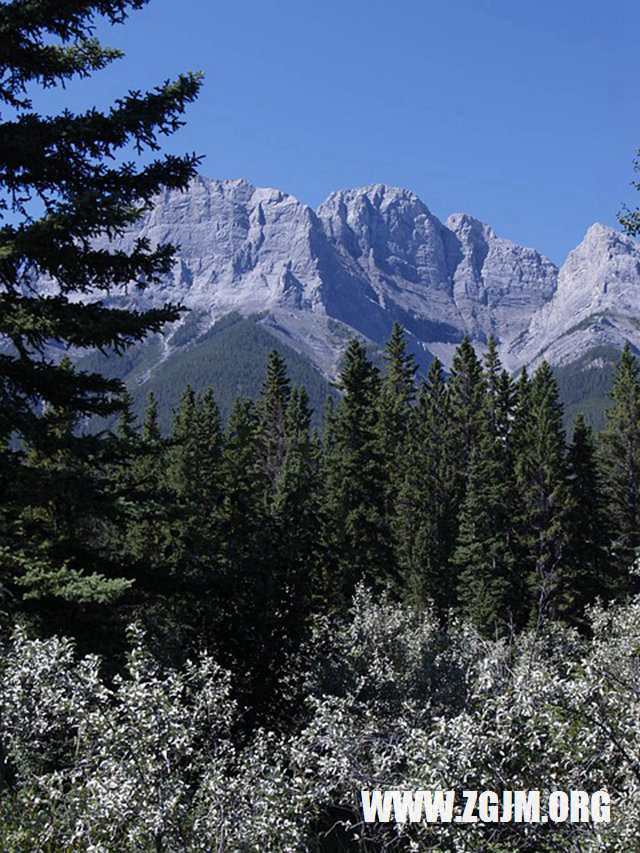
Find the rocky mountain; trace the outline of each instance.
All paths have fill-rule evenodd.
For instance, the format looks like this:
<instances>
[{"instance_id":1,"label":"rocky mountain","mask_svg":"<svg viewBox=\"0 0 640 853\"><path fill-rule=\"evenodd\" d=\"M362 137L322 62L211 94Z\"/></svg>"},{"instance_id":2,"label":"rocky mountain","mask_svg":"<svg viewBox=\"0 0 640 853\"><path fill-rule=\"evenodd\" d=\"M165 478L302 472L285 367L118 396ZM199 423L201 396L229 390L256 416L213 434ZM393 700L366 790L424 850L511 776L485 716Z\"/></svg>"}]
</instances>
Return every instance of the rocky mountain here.
<instances>
[{"instance_id":1,"label":"rocky mountain","mask_svg":"<svg viewBox=\"0 0 640 853\"><path fill-rule=\"evenodd\" d=\"M517 364L536 364L542 357L554 365L568 364L586 356L592 349L611 345L619 350L627 338L637 346L640 342L640 243L601 224L594 224L589 229L582 243L572 251L559 271L553 297L534 313L526 329L510 347L510 355Z\"/></svg>"},{"instance_id":2,"label":"rocky mountain","mask_svg":"<svg viewBox=\"0 0 640 853\"><path fill-rule=\"evenodd\" d=\"M145 354L143 372L136 365L138 383L149 379L162 364L196 350L226 316L250 317L266 332L315 367L324 377L335 377L346 340L355 334L378 346L386 340L395 319L403 324L423 365L436 353L448 367L455 348L465 334L481 351L491 333L496 337L503 362L511 370L538 364L543 358L562 368L577 362L588 369L590 353L618 350L626 338L640 345L640 244L604 225L593 225L560 270L536 250L518 246L497 236L489 226L465 214L453 214L443 224L413 192L379 184L334 193L315 211L280 190L256 188L244 180L219 181L198 177L186 193L166 191L136 229L122 239L126 246L142 235L154 243L167 242L180 246L174 270L160 286L129 294L127 303L181 302L191 310Z\"/></svg>"}]
</instances>

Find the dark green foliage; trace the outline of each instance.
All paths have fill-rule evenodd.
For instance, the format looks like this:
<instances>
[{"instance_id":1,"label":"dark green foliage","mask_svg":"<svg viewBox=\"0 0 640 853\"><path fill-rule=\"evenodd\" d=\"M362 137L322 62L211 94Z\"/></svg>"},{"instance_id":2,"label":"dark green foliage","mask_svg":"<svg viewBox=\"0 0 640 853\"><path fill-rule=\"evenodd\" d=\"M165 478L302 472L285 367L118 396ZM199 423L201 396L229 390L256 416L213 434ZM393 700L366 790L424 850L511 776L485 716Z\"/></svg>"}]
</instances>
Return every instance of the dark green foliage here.
<instances>
[{"instance_id":1,"label":"dark green foliage","mask_svg":"<svg viewBox=\"0 0 640 853\"><path fill-rule=\"evenodd\" d=\"M564 407L564 427L570 436L577 414L583 414L586 423L598 432L604 427L608 402L608 392L611 387L616 366L620 353L614 347L600 346L593 348L584 356L568 365L554 367L553 372L559 388L559 398Z\"/></svg>"},{"instance_id":2,"label":"dark green foliage","mask_svg":"<svg viewBox=\"0 0 640 853\"><path fill-rule=\"evenodd\" d=\"M329 586L338 601L348 602L357 580L363 577L373 584L386 584L394 573L388 530L384 523L384 501L386 473L377 430L377 410L381 384L378 370L368 360L364 349L358 341L352 340L347 349L338 385L343 394L336 408L331 425L331 444L327 452L326 467L327 516L330 520L328 535L330 551L337 565L337 574Z\"/></svg>"},{"instance_id":3,"label":"dark green foliage","mask_svg":"<svg viewBox=\"0 0 640 853\"><path fill-rule=\"evenodd\" d=\"M111 498L109 481L106 471L107 464L120 447L115 436L99 440L92 436L78 437L75 433L78 422L77 413L66 407L49 405L41 417L38 442L25 441L22 453L20 481L10 483L14 502L7 514L6 538L1 549L5 570L11 579L9 587L13 592L12 604L31 625L44 632L73 631L84 640L105 625L91 624L103 610L122 595L132 583L125 574L118 571L118 563L100 543L101 525L119 518L118 507ZM63 359L60 369L72 373L73 369L68 359Z\"/></svg>"},{"instance_id":4,"label":"dark green foliage","mask_svg":"<svg viewBox=\"0 0 640 853\"><path fill-rule=\"evenodd\" d=\"M393 327L392 333L383 353L386 369L380 396L381 428L381 435L387 439L387 443L396 443L403 440L406 430L412 403L416 397L415 379L417 368L413 355L407 351L407 341L402 327L396 322Z\"/></svg>"},{"instance_id":5,"label":"dark green foliage","mask_svg":"<svg viewBox=\"0 0 640 853\"><path fill-rule=\"evenodd\" d=\"M524 585L516 569L516 536L514 520L514 507L517 501L514 471L515 463L510 433L513 420L514 395L511 381L501 368L494 340L490 339L488 352L485 359L485 387L480 432L471 456L464 503L461 509L458 542L453 561L459 567L458 596L463 612L474 621L479 630L489 636L501 634L521 623Z\"/></svg>"},{"instance_id":6,"label":"dark green foliage","mask_svg":"<svg viewBox=\"0 0 640 853\"><path fill-rule=\"evenodd\" d=\"M574 425L573 437L568 454L569 483L571 491L571 512L568 519L569 538L566 549L567 575L567 600L563 614L566 619L578 622L584 618L584 607L598 597L606 601L615 595L617 582L607 551L609 536L602 489L596 455L596 445L593 432L580 414Z\"/></svg>"},{"instance_id":7,"label":"dark green foliage","mask_svg":"<svg viewBox=\"0 0 640 853\"><path fill-rule=\"evenodd\" d=\"M464 498L465 484L472 453L477 441L481 428L483 396L484 390L482 371L482 366L466 335L454 355L448 387L450 403L451 421L450 428L452 439L452 458L456 467L454 475L457 501L461 503Z\"/></svg>"},{"instance_id":8,"label":"dark green foliage","mask_svg":"<svg viewBox=\"0 0 640 853\"><path fill-rule=\"evenodd\" d=\"M263 384L260 403L259 447L260 467L269 496L271 496L276 479L283 464L287 449L287 410L291 392L290 382L284 359L273 349L269 355L265 380Z\"/></svg>"},{"instance_id":9,"label":"dark green foliage","mask_svg":"<svg viewBox=\"0 0 640 853\"><path fill-rule=\"evenodd\" d=\"M0 446L13 442L3 458L6 475L1 481L3 549L16 560L45 548L47 568L37 584L49 597L75 600L79 605L106 602L129 584L125 579L98 580L104 557L93 546L97 517L115 512L103 483L104 471L115 444L80 434L80 419L95 416L107 417L123 409L123 384L98 373L75 370L52 355L57 351L98 349L121 352L180 315L175 305L140 312L111 308L95 298L135 282L140 288L159 280L172 266L173 247L164 244L152 250L145 240L138 240L130 253L96 245L96 237L114 238L138 219L160 187L186 188L199 162L195 155L147 158L140 167L121 159L132 148L139 154L158 151L158 138L179 128L184 107L198 95L200 75L187 74L148 93L129 92L105 115L92 108L83 114L37 115L28 96L33 88L63 85L69 79L88 76L121 55L92 37L97 16L104 16L113 23L122 22L142 2L57 3L15 0L0 9L0 100L10 108L0 130ZM51 282L46 296L32 285L39 278ZM21 579L14 565L8 572Z\"/></svg>"},{"instance_id":10,"label":"dark green foliage","mask_svg":"<svg viewBox=\"0 0 640 853\"><path fill-rule=\"evenodd\" d=\"M180 407L174 412L174 421L166 455L166 483L179 510L174 527L174 538L181 541L185 560L189 560L196 553L199 565L206 556L206 550L213 545L213 528L216 509L220 502L220 469L222 446L220 416L211 390L202 394L196 394L189 385L184 392ZM207 570L200 565L197 574Z\"/></svg>"},{"instance_id":11,"label":"dark green foliage","mask_svg":"<svg viewBox=\"0 0 640 853\"><path fill-rule=\"evenodd\" d=\"M133 565L142 564L148 565L159 571L163 563L167 546L167 535L165 502L167 497L164 478L166 449L166 444L160 433L157 414L157 404L154 395L150 392L140 435L129 436L130 453L123 466L117 465L116 473L120 481L118 489L127 502L127 522L120 546L123 553L123 562L132 561Z\"/></svg>"},{"instance_id":12,"label":"dark green foliage","mask_svg":"<svg viewBox=\"0 0 640 853\"><path fill-rule=\"evenodd\" d=\"M606 427L600 435L600 458L602 482L606 501L606 513L612 537L612 555L620 573L626 573L636 558L637 549L640 544L640 375L638 363L627 341L615 373L611 397L611 405L607 412Z\"/></svg>"},{"instance_id":13,"label":"dark green foliage","mask_svg":"<svg viewBox=\"0 0 640 853\"><path fill-rule=\"evenodd\" d=\"M270 509L272 540L270 550L270 575L274 589L267 606L277 609L280 619L278 642L273 642L272 655L283 664L282 655L294 652L308 627L313 607L318 605L318 594L324 556L322 549L324 519L322 514L321 447L317 437L310 437L311 412L305 389L294 388L290 395L285 416L285 453L274 484Z\"/></svg>"},{"instance_id":14,"label":"dark green foliage","mask_svg":"<svg viewBox=\"0 0 640 853\"><path fill-rule=\"evenodd\" d=\"M531 621L560 615L565 603L564 596L567 586L565 555L568 537L568 520L571 509L571 498L569 489L564 431L562 425L562 407L558 400L557 384L548 365L544 361L529 384L525 376L518 384L516 411L516 474L519 497L519 547L520 551L519 564L525 574L531 597Z\"/></svg>"},{"instance_id":15,"label":"dark green foliage","mask_svg":"<svg viewBox=\"0 0 640 853\"><path fill-rule=\"evenodd\" d=\"M412 410L402 467L403 480L399 493L393 527L398 557L410 599L415 603L432 600L440 612L455 602L455 589L450 580L449 563L455 540L457 507L455 501L455 485L450 426L451 416L449 399L440 362L436 357L431 364L427 381L421 385L416 407Z\"/></svg>"},{"instance_id":16,"label":"dark green foliage","mask_svg":"<svg viewBox=\"0 0 640 853\"><path fill-rule=\"evenodd\" d=\"M245 398L238 398L228 421L222 453L220 469L222 489L222 498L220 506L222 542L221 556L223 563L233 571L235 567L259 558L260 550L255 545L261 526L263 512L260 492L255 486L258 463L257 438L258 432L258 417L254 405Z\"/></svg>"},{"instance_id":17,"label":"dark green foliage","mask_svg":"<svg viewBox=\"0 0 640 853\"><path fill-rule=\"evenodd\" d=\"M93 355L87 363L87 368L110 371L120 364L124 369L117 375L126 381L135 399L134 411L141 414L146 391L152 389L157 397L160 422L164 431L171 425L171 411L179 404L180 394L187 383L200 393L210 387L215 389L216 400L224 423L228 418L238 394L255 400L259 395L269 354L276 344L280 355L286 362L293 384L305 385L314 414L314 426L319 427L329 386L327 382L307 360L293 349L277 340L256 318L243 318L236 314L230 314L220 320L203 336L176 348L157 370L146 376L149 369L157 360L157 344L152 340L137 347L117 360L104 358L98 354Z\"/></svg>"},{"instance_id":18,"label":"dark green foliage","mask_svg":"<svg viewBox=\"0 0 640 853\"><path fill-rule=\"evenodd\" d=\"M385 525L389 528L396 512L396 505L403 478L403 458L406 446L412 406L416 393L415 379L417 368L413 355L407 352L407 341L402 328L396 321L383 355L386 367L378 403L378 432L381 452L386 473L384 485L384 511Z\"/></svg>"},{"instance_id":19,"label":"dark green foliage","mask_svg":"<svg viewBox=\"0 0 640 853\"><path fill-rule=\"evenodd\" d=\"M220 631L218 598L221 572L218 560L218 507L221 500L220 473L222 442L219 413L211 391L196 395L188 385L183 394L181 404L175 412L172 432L167 440L158 439L158 426L156 421L154 445L162 451L155 459L163 466L158 472L160 501L151 519L157 543L146 556L153 570L145 577L144 590L147 603L142 610L148 624L150 613L166 648L176 655L192 653L195 648L213 645Z\"/></svg>"},{"instance_id":20,"label":"dark green foliage","mask_svg":"<svg viewBox=\"0 0 640 853\"><path fill-rule=\"evenodd\" d=\"M307 572L311 573L312 553L303 555L302 551L309 545L308 496L305 480L312 476L310 471L300 469L299 453L304 460L305 422L310 417L305 402L296 391L290 396L299 416L295 425L290 422L296 419L292 409L286 408L291 431L287 429L286 448L273 488L270 501L265 501L262 470L261 423L259 409L246 399L239 398L230 416L221 456L221 500L218 511L219 525L218 554L221 572L221 631L218 648L223 658L244 673L238 684L239 695L253 708L252 713L262 720L278 713L276 696L288 655L299 640L306 621L311 595ZM312 534L317 542L317 531L311 526Z\"/></svg>"}]
</instances>

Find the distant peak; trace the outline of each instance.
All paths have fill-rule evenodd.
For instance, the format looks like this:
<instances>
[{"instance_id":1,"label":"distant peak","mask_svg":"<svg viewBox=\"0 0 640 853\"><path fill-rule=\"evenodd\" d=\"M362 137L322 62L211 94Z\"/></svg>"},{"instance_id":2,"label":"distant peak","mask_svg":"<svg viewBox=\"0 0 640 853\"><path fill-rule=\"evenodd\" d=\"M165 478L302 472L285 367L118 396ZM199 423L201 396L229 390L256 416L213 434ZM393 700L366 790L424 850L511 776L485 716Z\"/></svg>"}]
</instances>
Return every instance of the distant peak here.
<instances>
[{"instance_id":1,"label":"distant peak","mask_svg":"<svg viewBox=\"0 0 640 853\"><path fill-rule=\"evenodd\" d=\"M257 200L273 200L277 202L287 200L298 201L293 196L282 190L270 187L257 187L245 178L214 179L198 175L194 180L192 184L223 195L240 196L248 198L255 196Z\"/></svg>"},{"instance_id":2,"label":"distant peak","mask_svg":"<svg viewBox=\"0 0 640 853\"><path fill-rule=\"evenodd\" d=\"M597 250L602 247L606 247L610 250L617 247L617 251L624 253L640 250L640 245L637 240L615 228L604 224L596 222L588 228L582 241L570 255L587 251L592 251Z\"/></svg>"},{"instance_id":3,"label":"distant peak","mask_svg":"<svg viewBox=\"0 0 640 853\"><path fill-rule=\"evenodd\" d=\"M218 189L222 191L227 190L233 190L240 189L252 191L256 189L254 185L246 179L242 178L236 178L220 179L212 178L201 175L197 175L193 180L193 184L212 189Z\"/></svg>"},{"instance_id":4,"label":"distant peak","mask_svg":"<svg viewBox=\"0 0 640 853\"><path fill-rule=\"evenodd\" d=\"M584 239L603 238L608 238L613 237L618 238L627 236L615 228L612 227L599 222L594 223L588 228Z\"/></svg>"},{"instance_id":5,"label":"distant peak","mask_svg":"<svg viewBox=\"0 0 640 853\"><path fill-rule=\"evenodd\" d=\"M412 215L431 215L427 206L416 194L409 190L381 183L376 183L364 186L332 192L317 211L336 209L342 205L353 208L370 205L374 210L384 211L396 205L400 205L411 211Z\"/></svg>"},{"instance_id":6,"label":"distant peak","mask_svg":"<svg viewBox=\"0 0 640 853\"><path fill-rule=\"evenodd\" d=\"M458 234L462 233L473 234L487 238L496 239L497 235L489 225L465 213L453 213L447 219L444 224L450 230Z\"/></svg>"}]
</instances>

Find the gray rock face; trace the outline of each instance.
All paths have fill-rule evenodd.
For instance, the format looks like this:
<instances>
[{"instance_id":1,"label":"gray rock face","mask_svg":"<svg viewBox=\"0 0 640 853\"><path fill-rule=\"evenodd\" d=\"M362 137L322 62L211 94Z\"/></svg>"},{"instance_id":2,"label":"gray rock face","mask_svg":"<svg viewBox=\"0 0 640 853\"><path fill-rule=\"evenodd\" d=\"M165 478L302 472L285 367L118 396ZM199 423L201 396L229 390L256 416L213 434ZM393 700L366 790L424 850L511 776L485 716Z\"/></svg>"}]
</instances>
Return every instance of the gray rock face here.
<instances>
[{"instance_id":1,"label":"gray rock face","mask_svg":"<svg viewBox=\"0 0 640 853\"><path fill-rule=\"evenodd\" d=\"M640 243L602 224L593 224L581 244L571 252L559 272L557 289L553 297L533 316L527 329L511 346L508 356L517 363L536 363L543 358L554 364L565 364L580 358L592 347L605 345L621 348L627 338L637 345L640 341L637 318L640 307Z\"/></svg>"},{"instance_id":2,"label":"gray rock face","mask_svg":"<svg viewBox=\"0 0 640 853\"><path fill-rule=\"evenodd\" d=\"M465 322L470 337L484 339L490 331L503 346L508 345L526 326L532 314L545 304L554 294L557 284L558 270L551 261L532 249L523 248L499 238L489 226L463 214L454 214L447 219L445 225L456 237L459 245L460 259L453 272L453 295Z\"/></svg>"},{"instance_id":3,"label":"gray rock face","mask_svg":"<svg viewBox=\"0 0 640 853\"><path fill-rule=\"evenodd\" d=\"M505 363L511 369L546 358L556 364L572 361L591 345L640 339L633 320L640 302L640 244L604 226L594 225L560 270L539 252L500 239L490 227L465 214L452 214L443 225L411 191L379 185L333 193L316 212L279 190L255 188L246 181L219 181L198 177L185 194L167 190L138 228L123 239L129 246L138 235L148 237L151 243L168 242L180 246L174 271L160 285L130 299L153 303L176 300L197 311L200 333L229 311L264 315L262 323L308 357L327 375L334 374L346 338L355 332L375 342L384 342L395 319L402 323L418 345L447 363L465 333L480 350L493 333ZM172 329L165 338L170 349Z\"/></svg>"}]
</instances>

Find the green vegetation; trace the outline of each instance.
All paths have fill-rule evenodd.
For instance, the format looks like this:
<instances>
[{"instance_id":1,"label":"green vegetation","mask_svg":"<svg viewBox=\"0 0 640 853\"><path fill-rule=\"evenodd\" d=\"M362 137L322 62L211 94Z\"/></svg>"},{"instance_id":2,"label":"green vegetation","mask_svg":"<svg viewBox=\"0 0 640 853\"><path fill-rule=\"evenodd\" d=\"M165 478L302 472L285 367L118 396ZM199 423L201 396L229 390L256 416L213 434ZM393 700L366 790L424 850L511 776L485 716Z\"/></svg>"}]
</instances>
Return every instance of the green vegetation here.
<instances>
[{"instance_id":1,"label":"green vegetation","mask_svg":"<svg viewBox=\"0 0 640 853\"><path fill-rule=\"evenodd\" d=\"M45 422L59 437L55 450L29 450L24 466L65 487L60 497L52 490L46 505L34 501L14 517L34 553L45 543L68 555L98 554L119 597L107 621L109 642L119 645L120 621L135 614L147 624L152 642L178 661L198 646L215 648L227 665L246 665L246 702L258 691L274 691L275 661L298 641L312 612L345 608L359 581L417 605L433 607L441 620L461 613L489 636L503 635L551 619L582 626L586 607L598 596L607 600L629 592L637 538L640 378L635 357L627 346L616 369L607 424L598 447L584 420L578 421L571 445L566 442L557 382L544 362L530 379L524 371L515 383L501 365L492 339L483 365L466 339L457 350L448 382L434 359L426 382L416 389L416 366L401 328L397 324L382 357L386 368L381 373L355 339L348 346L337 386L342 396L327 414L322 435L311 435L312 409L304 386L294 387L283 355L272 349L256 400L238 395L225 425L213 390L185 386L172 414L171 428L163 434L157 395L152 390L140 429L130 402L111 440L119 455L95 455L95 439L85 435L88 451L82 457L60 442L72 440L79 421L66 410L50 409ZM33 613L52 624L52 614L31 600L39 588L53 594L38 570L12 608L15 615ZM230 317L217 332L228 343L226 335L271 340L255 322ZM201 343L229 350L215 334ZM53 601L62 626L72 615ZM177 389L180 371L165 379ZM87 629L96 615L84 614ZM199 354L198 344L184 353Z\"/></svg>"},{"instance_id":2,"label":"green vegetation","mask_svg":"<svg viewBox=\"0 0 640 853\"><path fill-rule=\"evenodd\" d=\"M159 400L159 417L163 427L168 426L171 410L178 404L181 391L188 382L197 392L212 388L223 418L227 420L237 396L256 398L260 390L269 353L275 346L286 361L293 384L305 385L312 408L319 414L323 412L329 385L307 360L290 347L281 343L259 323L259 318L244 318L236 314L230 314L220 320L204 335L188 346L176 352L137 388L132 385L132 391L140 398L149 390L153 390Z\"/></svg>"},{"instance_id":3,"label":"green vegetation","mask_svg":"<svg viewBox=\"0 0 640 853\"><path fill-rule=\"evenodd\" d=\"M177 348L163 362L160 338L152 338L128 352L121 358L94 353L77 362L80 369L97 371L126 382L134 400L133 411L139 417L143 414L147 392L153 391L157 399L160 424L165 433L170 427L172 410L178 405L183 388L188 384L197 391L213 388L222 417L225 423L231 412L237 395L255 398L259 393L269 353L275 346L286 361L293 384L305 386L314 415L313 425L320 427L328 393L333 393L328 383L310 362L290 347L276 339L260 322L259 316L245 318L234 312L225 316L203 335L197 336L198 312L191 312L170 338L170 345Z\"/></svg>"},{"instance_id":4,"label":"green vegetation","mask_svg":"<svg viewBox=\"0 0 640 853\"><path fill-rule=\"evenodd\" d=\"M0 125L0 486L0 590L7 601L33 602L32 616L50 628L81 621L86 608L108 606L131 585L126 571L97 545L96 519L121 512L106 478L106 465L118 457L117 442L107 435L101 441L78 430L81 419L112 416L124 409L124 385L116 378L73 368L66 353L97 349L122 353L180 315L180 309L170 304L144 311L126 311L95 300L135 282L141 288L156 283L171 269L174 247L137 240L131 252L97 248L96 238L117 236L138 220L160 188L186 189L200 160L194 155L154 157L159 139L179 129L186 106L196 98L201 83L200 74L184 74L148 92L129 91L105 114L93 109L78 114L42 115L35 112L30 97L40 90L90 76L121 56L119 51L102 45L94 34L97 18L120 24L144 0L59 3L13 0L0 8L0 100L4 119ZM52 283L47 295L32 286L37 279Z\"/></svg>"},{"instance_id":5,"label":"green vegetation","mask_svg":"<svg viewBox=\"0 0 640 853\"><path fill-rule=\"evenodd\" d=\"M611 387L616 364L620 355L619 351L611 347L595 347L580 359L567 366L554 368L554 376L558 384L560 401L564 404L564 425L566 430L570 431L578 414L582 413L586 421L596 432L604 427L606 410L609 405L608 393Z\"/></svg>"}]
</instances>

